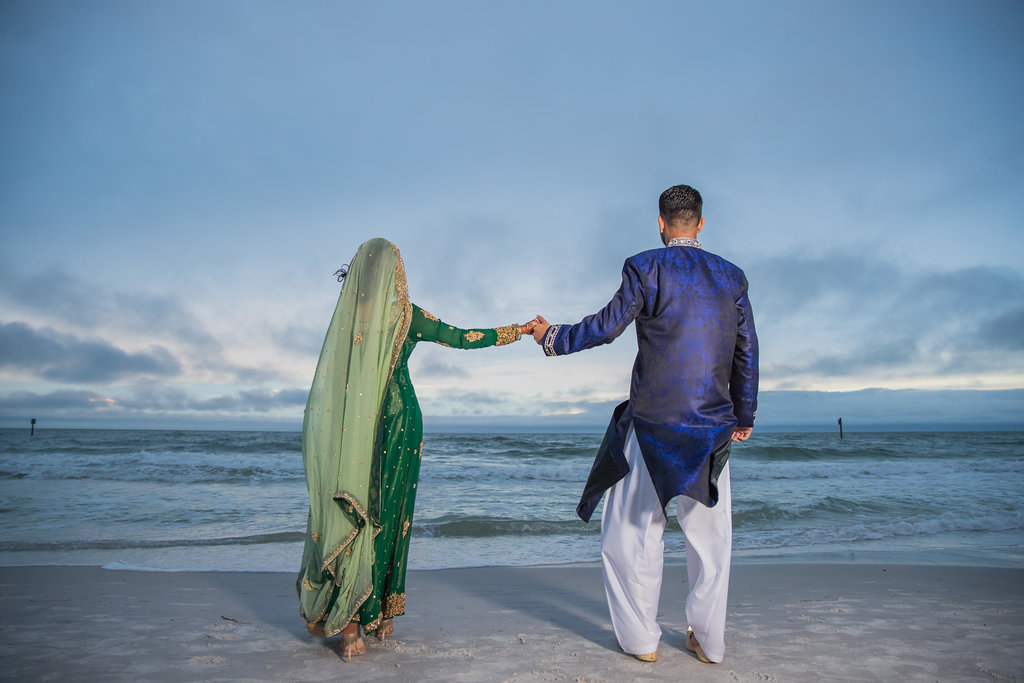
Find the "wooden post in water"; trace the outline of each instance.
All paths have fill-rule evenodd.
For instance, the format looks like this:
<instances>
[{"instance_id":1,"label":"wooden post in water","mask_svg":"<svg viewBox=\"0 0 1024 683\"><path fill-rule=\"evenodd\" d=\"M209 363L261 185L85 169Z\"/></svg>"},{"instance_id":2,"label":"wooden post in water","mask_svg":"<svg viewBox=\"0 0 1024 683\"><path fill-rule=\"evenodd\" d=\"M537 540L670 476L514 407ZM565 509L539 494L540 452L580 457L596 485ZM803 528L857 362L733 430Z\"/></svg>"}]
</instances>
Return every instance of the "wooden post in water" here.
<instances>
[{"instance_id":1,"label":"wooden post in water","mask_svg":"<svg viewBox=\"0 0 1024 683\"><path fill-rule=\"evenodd\" d=\"M31 429L30 436L34 436L34 429L37 421L36 418L31 418Z\"/></svg>"},{"instance_id":2,"label":"wooden post in water","mask_svg":"<svg viewBox=\"0 0 1024 683\"><path fill-rule=\"evenodd\" d=\"M842 439L843 437L842 417L838 418L838 422L840 438Z\"/></svg>"}]
</instances>

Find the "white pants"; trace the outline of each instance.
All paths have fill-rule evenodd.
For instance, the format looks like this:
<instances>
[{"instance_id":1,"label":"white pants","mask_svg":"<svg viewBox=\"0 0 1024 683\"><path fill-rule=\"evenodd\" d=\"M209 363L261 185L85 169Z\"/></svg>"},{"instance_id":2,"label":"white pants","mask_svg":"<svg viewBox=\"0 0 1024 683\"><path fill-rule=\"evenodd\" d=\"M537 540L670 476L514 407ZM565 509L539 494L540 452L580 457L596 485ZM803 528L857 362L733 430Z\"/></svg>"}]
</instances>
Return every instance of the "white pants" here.
<instances>
[{"instance_id":1,"label":"white pants","mask_svg":"<svg viewBox=\"0 0 1024 683\"><path fill-rule=\"evenodd\" d=\"M624 451L631 471L607 492L602 517L602 554L606 592L614 631L622 649L629 654L647 654L657 651L661 633L657 618L662 580L664 543L662 539L667 520L631 427ZM712 509L686 496L678 496L677 517L685 536L689 592L685 607L687 622L708 658L715 662L723 661L725 652L724 638L731 555L731 496L729 467L727 463L718 479L719 500Z\"/></svg>"}]
</instances>

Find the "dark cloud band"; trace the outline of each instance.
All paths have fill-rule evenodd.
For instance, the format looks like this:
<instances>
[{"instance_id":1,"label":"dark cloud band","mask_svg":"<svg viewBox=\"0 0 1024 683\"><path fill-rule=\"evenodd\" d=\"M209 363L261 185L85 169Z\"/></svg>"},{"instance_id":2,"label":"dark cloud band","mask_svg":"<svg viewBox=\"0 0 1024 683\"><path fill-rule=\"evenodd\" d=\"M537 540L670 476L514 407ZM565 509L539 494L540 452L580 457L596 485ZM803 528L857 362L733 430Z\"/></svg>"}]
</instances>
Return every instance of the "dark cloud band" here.
<instances>
[{"instance_id":1,"label":"dark cloud band","mask_svg":"<svg viewBox=\"0 0 1024 683\"><path fill-rule=\"evenodd\" d=\"M48 328L35 329L22 322L0 323L0 367L16 368L48 380L72 383L107 383L118 380L142 376L172 378L181 373L181 365L164 347L154 346L147 351L131 353L101 340L84 340L72 335L60 333Z\"/></svg>"}]
</instances>

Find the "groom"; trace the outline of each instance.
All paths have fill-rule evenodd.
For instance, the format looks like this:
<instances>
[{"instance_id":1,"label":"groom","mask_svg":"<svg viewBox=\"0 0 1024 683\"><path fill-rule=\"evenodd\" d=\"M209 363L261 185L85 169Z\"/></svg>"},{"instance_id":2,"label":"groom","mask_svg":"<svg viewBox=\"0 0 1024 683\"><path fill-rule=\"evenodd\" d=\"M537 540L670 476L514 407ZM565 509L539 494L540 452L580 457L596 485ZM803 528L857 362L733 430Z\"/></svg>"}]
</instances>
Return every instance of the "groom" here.
<instances>
[{"instance_id":1,"label":"groom","mask_svg":"<svg viewBox=\"0 0 1024 683\"><path fill-rule=\"evenodd\" d=\"M623 651L643 661L656 661L661 630L656 621L662 577L666 507L678 495L677 516L685 536L689 590L685 608L688 625L686 646L701 662L718 663L725 657L724 633L731 554L731 495L728 459L732 442L748 440L755 420L758 379L758 346L744 272L728 261L703 250L697 238L705 224L700 193L685 184L668 188L659 198L659 225L664 248L643 252L625 260L620 288L605 308L574 325L551 325L540 316L532 334L548 356L565 355L611 342L635 320L639 350L633 368L629 400L615 409L576 512L587 522L604 493L608 492L601 521L604 579L613 628Z\"/></svg>"}]
</instances>

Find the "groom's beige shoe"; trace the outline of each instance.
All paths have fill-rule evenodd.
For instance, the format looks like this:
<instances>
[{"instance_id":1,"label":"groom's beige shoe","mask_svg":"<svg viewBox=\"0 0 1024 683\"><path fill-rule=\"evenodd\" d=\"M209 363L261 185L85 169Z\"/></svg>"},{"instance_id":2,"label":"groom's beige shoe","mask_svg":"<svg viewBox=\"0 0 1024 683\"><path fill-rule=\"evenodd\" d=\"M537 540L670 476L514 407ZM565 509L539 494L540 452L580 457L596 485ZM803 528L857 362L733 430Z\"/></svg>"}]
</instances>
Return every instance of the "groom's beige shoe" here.
<instances>
[{"instance_id":1,"label":"groom's beige shoe","mask_svg":"<svg viewBox=\"0 0 1024 683\"><path fill-rule=\"evenodd\" d=\"M641 661L648 662L657 662L657 650L651 653L645 654L637 654L626 652L620 645L620 649L623 653L635 658Z\"/></svg>"},{"instance_id":2,"label":"groom's beige shoe","mask_svg":"<svg viewBox=\"0 0 1024 683\"><path fill-rule=\"evenodd\" d=\"M698 660L704 663L714 663L706 655L693 633L691 628L688 626L685 646L687 650L695 654Z\"/></svg>"}]
</instances>

